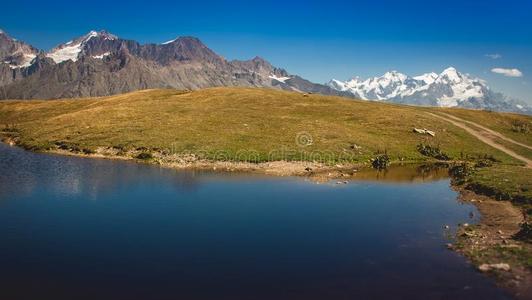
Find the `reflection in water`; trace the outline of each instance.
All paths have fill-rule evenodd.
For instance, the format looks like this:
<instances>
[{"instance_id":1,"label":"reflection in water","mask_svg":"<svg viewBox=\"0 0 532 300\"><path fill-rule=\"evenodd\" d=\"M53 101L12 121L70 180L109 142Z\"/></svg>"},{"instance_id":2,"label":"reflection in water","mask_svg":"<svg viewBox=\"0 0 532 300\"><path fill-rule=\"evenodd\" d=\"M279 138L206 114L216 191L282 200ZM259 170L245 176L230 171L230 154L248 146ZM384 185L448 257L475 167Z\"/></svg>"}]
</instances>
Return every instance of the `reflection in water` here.
<instances>
[{"instance_id":1,"label":"reflection in water","mask_svg":"<svg viewBox=\"0 0 532 300\"><path fill-rule=\"evenodd\" d=\"M365 169L353 173L353 179L358 180L368 180L372 181L376 180L385 182L404 183L429 182L449 178L448 171L448 166L444 164L427 164L425 165L394 165L385 170Z\"/></svg>"},{"instance_id":2,"label":"reflection in water","mask_svg":"<svg viewBox=\"0 0 532 300\"><path fill-rule=\"evenodd\" d=\"M177 191L195 190L200 188L201 178L210 177L214 179L219 172L196 170L180 171L139 164L132 162L116 162L112 163L104 159L94 159L32 153L0 143L0 150L3 154L0 158L0 167L2 171L0 175L0 195L15 192L21 194L32 194L38 183L55 192L67 195L86 194L95 200L100 195L122 186L134 185L144 181L157 180L174 187ZM352 173L352 180L393 182L400 183L431 182L448 178L447 165L429 164L431 165L397 165L384 170L376 170L368 168ZM250 177L263 179L264 175L233 173L223 173L224 180L242 181Z\"/></svg>"},{"instance_id":3,"label":"reflection in water","mask_svg":"<svg viewBox=\"0 0 532 300\"><path fill-rule=\"evenodd\" d=\"M193 190L199 187L198 175L202 171L193 171L181 172L143 165L130 162L113 162L103 159L93 159L54 155L32 153L0 143L0 171L0 196L15 193L22 195L29 195L36 192L36 188L44 188L53 192L66 195L88 194L93 200L103 194L124 186L135 185L145 181L157 180L174 187L177 190Z\"/></svg>"},{"instance_id":4,"label":"reflection in water","mask_svg":"<svg viewBox=\"0 0 532 300\"><path fill-rule=\"evenodd\" d=\"M221 174L189 171L184 172L125 162L36 154L0 144L0 299L272 299L508 299L495 285L473 269L463 258L443 247L448 241L442 226L468 222L474 207L457 201L455 192L450 189L443 170L429 168L413 169L395 168L379 173L356 173L362 181L339 186L309 183L299 178L286 178L244 174ZM384 183L363 181L383 177ZM398 185L405 180L416 183Z\"/></svg>"}]
</instances>

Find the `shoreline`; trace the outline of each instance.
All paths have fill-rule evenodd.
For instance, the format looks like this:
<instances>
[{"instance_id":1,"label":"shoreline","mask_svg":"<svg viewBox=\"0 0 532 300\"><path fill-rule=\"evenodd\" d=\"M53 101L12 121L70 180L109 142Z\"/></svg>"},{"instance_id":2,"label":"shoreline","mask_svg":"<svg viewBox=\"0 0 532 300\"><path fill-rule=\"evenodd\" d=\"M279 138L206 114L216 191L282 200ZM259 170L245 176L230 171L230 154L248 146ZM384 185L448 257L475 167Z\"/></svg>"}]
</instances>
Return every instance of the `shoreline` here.
<instances>
[{"instance_id":1,"label":"shoreline","mask_svg":"<svg viewBox=\"0 0 532 300\"><path fill-rule=\"evenodd\" d=\"M498 286L508 291L518 299L532 299L532 272L515 257L511 255L514 251L525 248L532 252L532 245L512 239L513 235L519 231L520 225L525 219L523 212L509 201L502 201L489 196L479 194L454 180L452 174L447 174L451 180L450 187L458 192L458 201L473 204L478 210L480 214L480 220L478 224L459 227L453 239L453 244L446 245L449 249L462 255L480 272L494 279ZM274 176L286 176L307 177L319 183L334 180L341 180L337 184L345 184L349 180L361 180L355 176L362 170L374 170L369 163L327 165L323 163L298 161L279 161L255 163L246 162L216 161L200 159L192 155L165 155L158 152L152 153L150 159L140 159L136 157L144 151L132 151L119 155L118 149L100 147L93 153L56 149L35 151L21 147L12 139L7 138L1 141L10 146L33 152L89 158L129 161L136 163L152 165L178 170L206 170L230 172L246 172ZM410 162L392 163L391 166L410 166L428 164L435 164L436 162L424 161L426 162ZM491 267L483 268L483 265L491 266L495 264L509 264L509 270Z\"/></svg>"},{"instance_id":2,"label":"shoreline","mask_svg":"<svg viewBox=\"0 0 532 300\"><path fill-rule=\"evenodd\" d=\"M532 244L514 239L513 236L520 231L520 225L525 219L523 212L509 201L502 201L483 195L478 194L461 186L451 185L459 194L458 200L467 203L473 204L478 210L480 214L480 221L474 225L463 224L457 229L454 244L447 246L452 250L466 257L473 266L480 272L495 279L496 284L500 287L507 290L518 299L532 299L532 273L526 262L520 261L522 257L518 254L532 251Z\"/></svg>"}]
</instances>

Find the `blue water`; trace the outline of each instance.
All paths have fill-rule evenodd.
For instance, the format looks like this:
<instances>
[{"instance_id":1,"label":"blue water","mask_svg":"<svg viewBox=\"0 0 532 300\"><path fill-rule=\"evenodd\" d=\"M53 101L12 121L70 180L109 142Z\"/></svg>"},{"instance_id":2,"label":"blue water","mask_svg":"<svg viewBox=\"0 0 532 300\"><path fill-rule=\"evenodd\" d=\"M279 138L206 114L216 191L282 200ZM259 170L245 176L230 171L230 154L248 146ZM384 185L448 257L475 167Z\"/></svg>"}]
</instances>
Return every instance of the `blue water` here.
<instances>
[{"instance_id":1,"label":"blue water","mask_svg":"<svg viewBox=\"0 0 532 300\"><path fill-rule=\"evenodd\" d=\"M134 163L37 154L0 144L0 299L342 299L508 299L488 278L478 273L460 256L444 248L449 239L442 225L476 221L468 217L474 206L459 203L447 179L409 184L382 182L355 182L345 185L319 184L299 178L268 177L256 175L174 171Z\"/></svg>"}]
</instances>

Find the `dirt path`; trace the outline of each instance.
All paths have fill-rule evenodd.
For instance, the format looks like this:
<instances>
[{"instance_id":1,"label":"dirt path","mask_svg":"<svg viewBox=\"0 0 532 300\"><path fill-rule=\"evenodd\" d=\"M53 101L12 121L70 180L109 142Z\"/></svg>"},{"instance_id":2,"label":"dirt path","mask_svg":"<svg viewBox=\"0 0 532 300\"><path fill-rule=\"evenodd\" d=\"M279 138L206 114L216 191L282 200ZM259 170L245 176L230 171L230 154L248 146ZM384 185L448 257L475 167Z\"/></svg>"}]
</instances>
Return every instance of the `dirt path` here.
<instances>
[{"instance_id":1,"label":"dirt path","mask_svg":"<svg viewBox=\"0 0 532 300\"><path fill-rule=\"evenodd\" d=\"M490 136L499 138L506 141L529 149L532 150L532 146L530 146L526 144L518 142L499 133L477 123L471 121L465 120L455 116L445 113L438 113L441 115L454 119L454 120L470 124L487 132Z\"/></svg>"},{"instance_id":2,"label":"dirt path","mask_svg":"<svg viewBox=\"0 0 532 300\"><path fill-rule=\"evenodd\" d=\"M527 168L532 168L532 160L518 154L512 150L507 148L504 146L495 142L494 137L500 138L509 142L531 149L530 146L520 143L506 137L499 133L489 129L470 121L466 121L456 117L443 113L440 114L428 113L432 116L446 121L458 127L463 129L467 132L486 144L503 152L515 158L524 162ZM466 123L471 124L486 131L486 132L474 129L471 127L466 125Z\"/></svg>"}]
</instances>

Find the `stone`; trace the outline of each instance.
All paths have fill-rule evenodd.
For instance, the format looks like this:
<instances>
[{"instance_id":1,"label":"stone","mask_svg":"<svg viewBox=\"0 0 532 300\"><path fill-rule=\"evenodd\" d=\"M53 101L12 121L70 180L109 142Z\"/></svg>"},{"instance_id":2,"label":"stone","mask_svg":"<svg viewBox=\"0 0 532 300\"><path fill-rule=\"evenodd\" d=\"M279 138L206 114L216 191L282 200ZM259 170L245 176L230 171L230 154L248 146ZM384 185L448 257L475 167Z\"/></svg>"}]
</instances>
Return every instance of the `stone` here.
<instances>
[{"instance_id":1,"label":"stone","mask_svg":"<svg viewBox=\"0 0 532 300\"><path fill-rule=\"evenodd\" d=\"M479 270L483 272L488 272L494 270L509 271L510 269L510 265L506 263L498 263L496 264L483 264L478 267Z\"/></svg>"}]
</instances>

